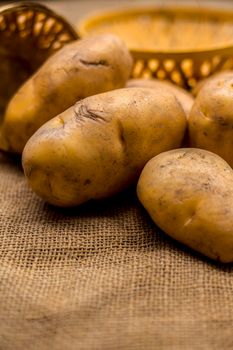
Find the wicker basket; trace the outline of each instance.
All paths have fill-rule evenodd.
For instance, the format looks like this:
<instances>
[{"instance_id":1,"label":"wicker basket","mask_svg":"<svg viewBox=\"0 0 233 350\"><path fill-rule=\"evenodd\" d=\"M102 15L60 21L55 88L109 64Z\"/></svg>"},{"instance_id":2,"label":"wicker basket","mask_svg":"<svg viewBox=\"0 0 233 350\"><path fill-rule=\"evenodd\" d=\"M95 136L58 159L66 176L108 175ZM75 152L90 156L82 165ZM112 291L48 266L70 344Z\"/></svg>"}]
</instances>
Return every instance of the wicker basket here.
<instances>
[{"instance_id":1,"label":"wicker basket","mask_svg":"<svg viewBox=\"0 0 233 350\"><path fill-rule=\"evenodd\" d=\"M148 8L128 9L112 12L98 14L86 18L79 23L77 28L78 32L81 37L91 33L111 32L120 35L126 42L134 58L134 68L132 74L132 78L158 78L172 81L174 83L189 89L194 87L198 81L220 70L229 69L233 68L233 11L210 8L178 7L166 7L160 8L150 7ZM145 39L151 38L152 43L161 42L162 38L171 44L166 47L153 45L144 47L143 34ZM190 43L194 39L203 43L206 39L206 44L196 45L200 47L191 47ZM153 29L148 27L148 22L155 23ZM135 39L135 45L130 39ZM183 46L181 47L180 43L183 39ZM131 30L131 38L129 39L129 34ZM177 33L172 37L172 32ZM123 29L125 25L125 32Z\"/></svg>"},{"instance_id":2,"label":"wicker basket","mask_svg":"<svg viewBox=\"0 0 233 350\"><path fill-rule=\"evenodd\" d=\"M29 2L20 2L0 7L0 73L1 77L0 84L0 114L2 114L9 99L16 90L49 56L65 44L78 38L76 31L61 17L51 10L44 6L37 3Z\"/></svg>"}]
</instances>

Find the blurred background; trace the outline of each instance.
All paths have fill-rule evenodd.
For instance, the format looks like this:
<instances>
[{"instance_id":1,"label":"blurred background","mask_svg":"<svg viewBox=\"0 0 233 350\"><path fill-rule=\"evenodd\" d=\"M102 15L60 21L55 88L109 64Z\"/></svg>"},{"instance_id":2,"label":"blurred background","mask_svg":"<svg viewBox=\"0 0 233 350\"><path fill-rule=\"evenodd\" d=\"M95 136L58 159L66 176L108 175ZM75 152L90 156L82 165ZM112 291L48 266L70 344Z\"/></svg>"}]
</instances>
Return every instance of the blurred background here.
<instances>
[{"instance_id":1,"label":"blurred background","mask_svg":"<svg viewBox=\"0 0 233 350\"><path fill-rule=\"evenodd\" d=\"M114 8L118 8L124 6L136 6L141 4L146 5L150 5L157 4L161 6L165 6L170 3L177 5L182 4L189 4L193 5L197 7L206 6L219 6L220 8L227 7L233 7L233 0L182 0L52 0L36 1L32 0L30 1L43 3L48 5L59 12L64 16L69 18L70 21L74 24L78 20L84 16L88 14L88 15L99 10L105 10ZM1 4L6 4L12 2L18 2L16 1L0 1Z\"/></svg>"}]
</instances>

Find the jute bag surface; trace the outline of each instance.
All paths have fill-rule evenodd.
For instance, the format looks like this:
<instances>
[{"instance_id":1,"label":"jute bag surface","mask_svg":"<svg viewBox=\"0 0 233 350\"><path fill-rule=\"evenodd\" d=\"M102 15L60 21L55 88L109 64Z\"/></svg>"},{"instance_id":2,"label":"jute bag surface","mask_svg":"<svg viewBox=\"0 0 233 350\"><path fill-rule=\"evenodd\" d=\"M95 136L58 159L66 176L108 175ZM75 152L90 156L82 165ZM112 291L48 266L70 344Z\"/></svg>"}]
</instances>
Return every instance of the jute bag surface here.
<instances>
[{"instance_id":1,"label":"jute bag surface","mask_svg":"<svg viewBox=\"0 0 233 350\"><path fill-rule=\"evenodd\" d=\"M124 349L128 350L161 349L209 349L213 350L226 349L233 349L233 265L223 266L213 263L170 239L153 224L137 200L134 188L118 196L100 203L92 203L78 208L62 210L46 205L29 190L19 164L1 156L0 163L0 350L105 350Z\"/></svg>"}]
</instances>

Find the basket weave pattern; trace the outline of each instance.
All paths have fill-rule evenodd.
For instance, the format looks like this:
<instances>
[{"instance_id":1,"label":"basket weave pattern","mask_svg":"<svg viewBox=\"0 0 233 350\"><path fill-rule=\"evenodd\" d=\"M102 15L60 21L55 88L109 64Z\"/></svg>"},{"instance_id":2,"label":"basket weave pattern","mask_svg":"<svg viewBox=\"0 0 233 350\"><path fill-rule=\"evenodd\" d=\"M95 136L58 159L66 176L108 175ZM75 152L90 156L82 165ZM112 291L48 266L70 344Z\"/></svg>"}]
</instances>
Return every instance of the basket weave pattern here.
<instances>
[{"instance_id":1,"label":"basket weave pattern","mask_svg":"<svg viewBox=\"0 0 233 350\"><path fill-rule=\"evenodd\" d=\"M134 66L132 74L132 78L154 78L162 80L169 80L174 83L187 89L193 88L198 81L211 75L218 71L222 70L231 69L233 68L233 59L229 57L218 54L208 57L204 60L197 57L177 58L159 58L155 56L150 58L139 57L139 54L135 55Z\"/></svg>"},{"instance_id":2,"label":"basket weave pattern","mask_svg":"<svg viewBox=\"0 0 233 350\"><path fill-rule=\"evenodd\" d=\"M60 48L65 44L73 40L77 39L77 34L73 29L66 21L51 10L44 6L29 2L26 3L14 4L0 9L0 39L9 42L11 37L17 37L22 40L27 40L29 37L34 43L36 48L47 50L56 50Z\"/></svg>"},{"instance_id":3,"label":"basket weave pattern","mask_svg":"<svg viewBox=\"0 0 233 350\"><path fill-rule=\"evenodd\" d=\"M78 38L78 36L72 27L61 17L46 7L36 3L26 2L22 2L0 7L0 74L1 78L0 83L0 115L2 115L10 98L21 85L39 68L48 57L65 44L70 42Z\"/></svg>"}]
</instances>

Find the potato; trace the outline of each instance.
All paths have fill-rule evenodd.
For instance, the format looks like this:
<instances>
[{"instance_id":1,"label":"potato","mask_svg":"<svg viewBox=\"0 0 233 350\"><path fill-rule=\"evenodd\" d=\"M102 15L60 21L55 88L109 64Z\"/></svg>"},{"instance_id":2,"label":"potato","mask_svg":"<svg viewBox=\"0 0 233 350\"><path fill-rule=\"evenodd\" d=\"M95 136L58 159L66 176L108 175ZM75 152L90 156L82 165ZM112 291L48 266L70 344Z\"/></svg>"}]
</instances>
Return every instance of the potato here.
<instances>
[{"instance_id":1,"label":"potato","mask_svg":"<svg viewBox=\"0 0 233 350\"><path fill-rule=\"evenodd\" d=\"M210 152L204 150L187 148L183 149L174 150L162 153L149 161L143 170L137 186L137 192L139 199L155 223L170 236L209 257L224 262L233 262L233 172L229 165L220 157Z\"/></svg>"},{"instance_id":2,"label":"potato","mask_svg":"<svg viewBox=\"0 0 233 350\"><path fill-rule=\"evenodd\" d=\"M231 70L224 70L226 71L221 71L209 76L209 77L203 79L199 81L198 82L194 88L192 90L192 94L195 96L197 96L201 89L208 83L212 81L212 80L217 78L220 79L230 76L233 76L233 71Z\"/></svg>"},{"instance_id":3,"label":"potato","mask_svg":"<svg viewBox=\"0 0 233 350\"><path fill-rule=\"evenodd\" d=\"M79 100L94 94L122 87L124 86L130 74L132 66L132 59L124 43L118 38L112 35L99 35L80 40L67 45L46 61L43 65L18 91L11 100L6 111L2 125L0 147L6 151L21 153L27 141L36 130L47 121L58 114L62 112Z\"/></svg>"},{"instance_id":4,"label":"potato","mask_svg":"<svg viewBox=\"0 0 233 350\"><path fill-rule=\"evenodd\" d=\"M145 87L157 89L161 87L163 88L164 87L168 89L173 93L181 104L185 112L187 117L188 117L194 101L192 95L185 90L167 81L161 81L157 79L152 80L146 79L132 79L127 82L126 86L129 87Z\"/></svg>"},{"instance_id":5,"label":"potato","mask_svg":"<svg viewBox=\"0 0 233 350\"><path fill-rule=\"evenodd\" d=\"M75 206L92 199L101 199L112 195L122 190L136 181L145 163L155 155L163 151L179 147L183 137L186 125L186 119L183 109L172 94L163 87L158 91L146 88L125 88L89 97L79 102L63 113L48 122L37 131L28 142L23 153L23 168L30 185L35 192L49 203L59 206Z\"/></svg>"},{"instance_id":6,"label":"potato","mask_svg":"<svg viewBox=\"0 0 233 350\"><path fill-rule=\"evenodd\" d=\"M1 79L0 84L0 121L2 121L7 103L11 97L17 90L19 86L23 84L24 81L28 78L29 74L29 68L24 63L24 67L22 67L23 63L19 60L14 57L4 56L2 52L0 46L0 75ZM17 79L14 77L17 76Z\"/></svg>"},{"instance_id":7,"label":"potato","mask_svg":"<svg viewBox=\"0 0 233 350\"><path fill-rule=\"evenodd\" d=\"M196 99L188 119L188 129L190 146L205 149L213 152L219 155L223 158L233 167L233 155L232 151L233 147L233 75L229 76L226 76L220 79L219 78L213 79L202 88Z\"/></svg>"}]
</instances>

